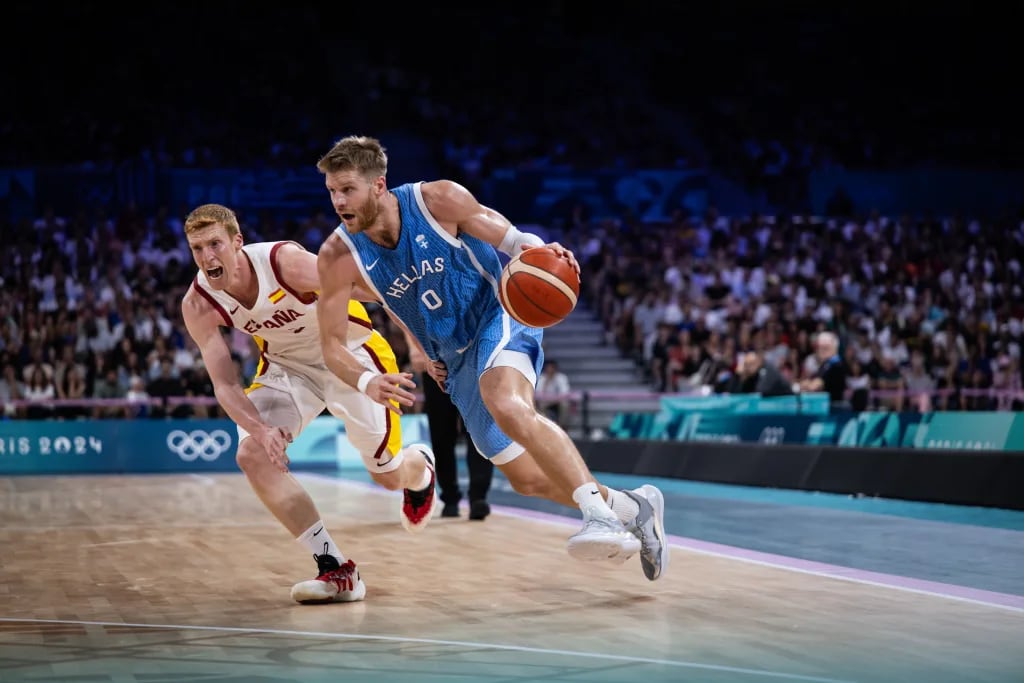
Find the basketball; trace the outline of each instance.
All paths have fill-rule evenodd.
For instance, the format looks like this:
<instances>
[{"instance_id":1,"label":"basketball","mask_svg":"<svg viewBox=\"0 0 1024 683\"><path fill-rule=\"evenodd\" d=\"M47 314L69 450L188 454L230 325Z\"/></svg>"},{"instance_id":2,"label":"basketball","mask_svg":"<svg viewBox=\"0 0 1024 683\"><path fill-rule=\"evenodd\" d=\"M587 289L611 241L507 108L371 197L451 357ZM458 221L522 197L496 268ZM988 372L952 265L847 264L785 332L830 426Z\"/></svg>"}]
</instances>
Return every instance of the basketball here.
<instances>
[{"instance_id":1,"label":"basketball","mask_svg":"<svg viewBox=\"0 0 1024 683\"><path fill-rule=\"evenodd\" d=\"M552 249L545 247L536 247L522 251L511 259L502 270L499 292L501 303L510 316L522 324L537 328L546 328L558 323L571 313L577 303L580 282L578 274L567 259L559 256Z\"/></svg>"}]
</instances>

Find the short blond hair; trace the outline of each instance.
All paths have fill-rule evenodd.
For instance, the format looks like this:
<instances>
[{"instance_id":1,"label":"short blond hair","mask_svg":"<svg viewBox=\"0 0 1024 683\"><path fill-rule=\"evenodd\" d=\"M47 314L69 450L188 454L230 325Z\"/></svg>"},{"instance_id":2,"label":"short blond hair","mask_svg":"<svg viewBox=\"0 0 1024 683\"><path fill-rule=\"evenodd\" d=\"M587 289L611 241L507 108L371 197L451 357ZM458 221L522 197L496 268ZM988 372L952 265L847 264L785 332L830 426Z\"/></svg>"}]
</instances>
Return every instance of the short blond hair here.
<instances>
[{"instance_id":1,"label":"short blond hair","mask_svg":"<svg viewBox=\"0 0 1024 683\"><path fill-rule=\"evenodd\" d=\"M240 233L239 223L235 212L226 206L211 203L196 207L187 217L184 224L184 231L187 236L211 225L220 223L231 238Z\"/></svg>"},{"instance_id":2,"label":"short blond hair","mask_svg":"<svg viewBox=\"0 0 1024 683\"><path fill-rule=\"evenodd\" d=\"M371 179L386 175L388 161L385 149L377 139L371 137L354 135L343 138L335 143L331 149L318 160L317 169L324 174L346 171L355 171L366 178Z\"/></svg>"}]
</instances>

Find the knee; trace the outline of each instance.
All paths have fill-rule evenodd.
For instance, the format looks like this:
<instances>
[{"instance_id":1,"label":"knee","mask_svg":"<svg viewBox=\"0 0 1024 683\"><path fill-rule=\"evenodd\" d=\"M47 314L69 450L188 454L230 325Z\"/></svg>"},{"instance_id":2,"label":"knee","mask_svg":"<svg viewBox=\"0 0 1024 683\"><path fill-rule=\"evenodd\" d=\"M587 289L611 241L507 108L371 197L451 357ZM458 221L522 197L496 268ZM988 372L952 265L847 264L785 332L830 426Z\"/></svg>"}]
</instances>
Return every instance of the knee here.
<instances>
[{"instance_id":1,"label":"knee","mask_svg":"<svg viewBox=\"0 0 1024 683\"><path fill-rule=\"evenodd\" d=\"M259 468L262 463L269 463L269 458L263 449L253 437L247 437L240 442L238 446L235 458L238 466L244 473L249 473Z\"/></svg>"},{"instance_id":2,"label":"knee","mask_svg":"<svg viewBox=\"0 0 1024 683\"><path fill-rule=\"evenodd\" d=\"M515 440L519 440L518 436L528 429L538 415L533 405L526 403L515 396L504 395L492 397L487 401L487 406L495 421L506 434Z\"/></svg>"},{"instance_id":3,"label":"knee","mask_svg":"<svg viewBox=\"0 0 1024 683\"><path fill-rule=\"evenodd\" d=\"M550 482L543 476L539 474L523 477L517 477L515 480L509 479L513 491L521 495L533 497L547 497Z\"/></svg>"}]
</instances>

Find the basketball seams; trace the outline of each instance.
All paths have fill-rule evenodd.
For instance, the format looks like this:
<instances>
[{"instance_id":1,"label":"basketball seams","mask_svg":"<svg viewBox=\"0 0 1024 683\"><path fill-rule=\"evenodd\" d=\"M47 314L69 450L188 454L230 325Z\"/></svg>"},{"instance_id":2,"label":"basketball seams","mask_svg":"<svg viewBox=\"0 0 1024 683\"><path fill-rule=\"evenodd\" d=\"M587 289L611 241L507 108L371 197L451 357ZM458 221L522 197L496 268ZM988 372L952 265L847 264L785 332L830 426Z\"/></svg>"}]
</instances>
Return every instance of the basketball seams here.
<instances>
[{"instance_id":1,"label":"basketball seams","mask_svg":"<svg viewBox=\"0 0 1024 683\"><path fill-rule=\"evenodd\" d=\"M538 326L547 327L561 320L573 308L569 306L558 307L566 310L565 314L560 313L556 310L551 310L546 304L558 303L547 300L538 300L529 296L529 292L523 286L524 277L521 275L510 279L510 285L519 295L515 298L519 303L519 309L516 314L516 318L521 322L530 326ZM536 319L537 313L545 317L542 325L532 324L520 319L520 316ZM568 301L562 301L563 304L568 304Z\"/></svg>"},{"instance_id":2,"label":"basketball seams","mask_svg":"<svg viewBox=\"0 0 1024 683\"><path fill-rule=\"evenodd\" d=\"M551 248L536 248L523 251L511 259L503 269L498 288L499 299L509 316L527 326L540 328L549 327L564 319L575 307L578 299L579 277L568 261L560 257Z\"/></svg>"},{"instance_id":3,"label":"basketball seams","mask_svg":"<svg viewBox=\"0 0 1024 683\"><path fill-rule=\"evenodd\" d=\"M510 274L514 276L518 274L527 274L544 280L545 282L561 291L572 304L574 307L577 301L577 295L570 286L558 277L539 267L527 264L520 261L512 265L510 269Z\"/></svg>"}]
</instances>

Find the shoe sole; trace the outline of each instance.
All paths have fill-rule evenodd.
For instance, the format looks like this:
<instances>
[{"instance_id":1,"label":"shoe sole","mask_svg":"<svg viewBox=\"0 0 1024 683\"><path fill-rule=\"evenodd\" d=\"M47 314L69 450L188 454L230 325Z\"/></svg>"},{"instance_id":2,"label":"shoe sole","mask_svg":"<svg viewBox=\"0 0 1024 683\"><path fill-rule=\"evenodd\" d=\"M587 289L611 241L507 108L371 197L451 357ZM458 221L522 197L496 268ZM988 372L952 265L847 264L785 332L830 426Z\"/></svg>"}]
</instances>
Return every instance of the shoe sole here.
<instances>
[{"instance_id":1,"label":"shoe sole","mask_svg":"<svg viewBox=\"0 0 1024 683\"><path fill-rule=\"evenodd\" d=\"M418 533L427 525L433 516L437 505L438 496L436 490L436 473L432 451L429 453L424 453L425 460L432 473L432 484L435 488L430 500L430 505L429 509L418 524L412 523L405 515L400 506L399 513L403 527L411 533Z\"/></svg>"},{"instance_id":2,"label":"shoe sole","mask_svg":"<svg viewBox=\"0 0 1024 683\"><path fill-rule=\"evenodd\" d=\"M654 522L655 532L659 539L661 544L661 550L659 558L660 571L656 576L649 578L653 581L659 579L664 573L668 566L670 554L668 545L664 530L664 497L660 490L653 486L644 484L641 489L654 511Z\"/></svg>"},{"instance_id":3,"label":"shoe sole","mask_svg":"<svg viewBox=\"0 0 1024 683\"><path fill-rule=\"evenodd\" d=\"M291 598L300 604L325 604L337 602L354 602L361 601L365 598L366 588L364 581L360 580L353 590L349 592L347 596L341 597L341 593L325 598L300 598L295 595L295 587L292 588Z\"/></svg>"},{"instance_id":4,"label":"shoe sole","mask_svg":"<svg viewBox=\"0 0 1024 683\"><path fill-rule=\"evenodd\" d=\"M575 559L583 561L612 561L620 564L625 562L640 550L640 541L626 531L621 534L591 535L580 539L572 536L567 543L568 554Z\"/></svg>"}]
</instances>

